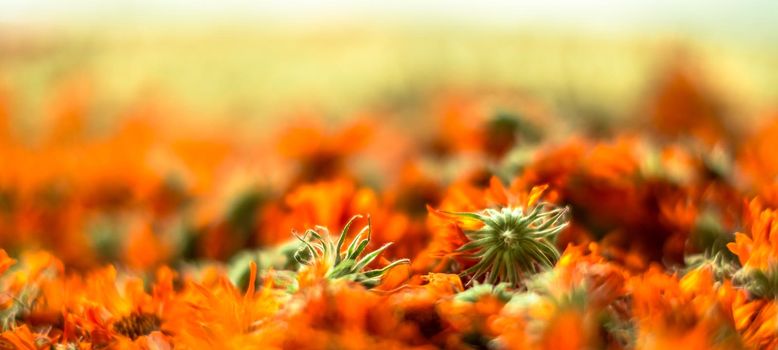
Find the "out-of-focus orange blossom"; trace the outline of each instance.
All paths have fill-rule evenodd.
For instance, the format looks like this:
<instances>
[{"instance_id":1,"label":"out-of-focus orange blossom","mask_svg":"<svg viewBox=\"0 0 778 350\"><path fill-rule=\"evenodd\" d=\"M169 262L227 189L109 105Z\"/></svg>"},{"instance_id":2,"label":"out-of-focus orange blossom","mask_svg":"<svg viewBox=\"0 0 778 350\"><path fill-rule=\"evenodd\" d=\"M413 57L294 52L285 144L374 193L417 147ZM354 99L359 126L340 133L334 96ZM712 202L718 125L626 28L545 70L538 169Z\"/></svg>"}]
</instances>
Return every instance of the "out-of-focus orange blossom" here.
<instances>
[{"instance_id":1,"label":"out-of-focus orange blossom","mask_svg":"<svg viewBox=\"0 0 778 350\"><path fill-rule=\"evenodd\" d=\"M411 125L386 122L388 111L379 111L336 123L307 114L263 140L237 137L228 129L179 127L165 123L153 104L128 107L124 118L106 131L90 130L88 118L93 86L82 80L65 81L45 107L50 126L35 138L16 134L8 110L13 96L0 89L0 349L664 349L778 349L778 118L767 117L762 125L737 129L713 96L682 65L668 70L655 91L636 109L636 127L615 128L608 137L559 127L569 121L524 98L505 109L486 97L460 91L430 98L431 125L409 132ZM343 228L357 215L370 216L348 229Z\"/></svg>"}]
</instances>

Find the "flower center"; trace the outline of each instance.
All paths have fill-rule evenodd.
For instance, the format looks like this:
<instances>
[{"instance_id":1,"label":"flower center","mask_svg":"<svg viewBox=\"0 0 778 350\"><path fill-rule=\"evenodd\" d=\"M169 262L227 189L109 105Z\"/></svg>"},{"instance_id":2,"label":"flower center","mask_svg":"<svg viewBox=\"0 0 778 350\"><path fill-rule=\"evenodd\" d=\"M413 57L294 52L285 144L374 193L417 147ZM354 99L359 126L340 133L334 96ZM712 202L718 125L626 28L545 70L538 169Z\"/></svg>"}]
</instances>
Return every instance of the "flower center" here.
<instances>
[{"instance_id":1,"label":"flower center","mask_svg":"<svg viewBox=\"0 0 778 350\"><path fill-rule=\"evenodd\" d=\"M122 318L113 325L114 331L130 338L134 340L141 336L147 335L154 331L159 330L161 321L157 315L149 313L139 313L135 312Z\"/></svg>"},{"instance_id":2,"label":"flower center","mask_svg":"<svg viewBox=\"0 0 778 350\"><path fill-rule=\"evenodd\" d=\"M516 237L515 236L513 229L507 229L502 231L501 236L505 245L512 246L514 242Z\"/></svg>"}]
</instances>

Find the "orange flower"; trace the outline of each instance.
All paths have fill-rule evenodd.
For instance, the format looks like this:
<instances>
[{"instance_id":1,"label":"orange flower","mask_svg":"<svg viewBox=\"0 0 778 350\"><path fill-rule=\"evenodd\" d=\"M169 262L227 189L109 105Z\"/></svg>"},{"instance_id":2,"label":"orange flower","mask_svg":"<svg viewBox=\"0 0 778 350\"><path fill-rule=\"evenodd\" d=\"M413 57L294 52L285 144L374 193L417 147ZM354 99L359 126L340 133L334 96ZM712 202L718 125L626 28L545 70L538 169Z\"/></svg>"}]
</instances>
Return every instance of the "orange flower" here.
<instances>
[{"instance_id":1,"label":"orange flower","mask_svg":"<svg viewBox=\"0 0 778 350\"><path fill-rule=\"evenodd\" d=\"M628 287L633 296L633 312L638 324L637 349L654 349L661 346L683 346L693 349L727 349L736 345L739 339L731 336L735 327L732 319L727 296L733 294L731 285L722 285L718 291L713 281L713 273L709 266L694 270L679 280L674 276L665 273L653 265L644 275L632 278ZM717 337L723 334L730 334L730 337Z\"/></svg>"},{"instance_id":2,"label":"orange flower","mask_svg":"<svg viewBox=\"0 0 778 350\"><path fill-rule=\"evenodd\" d=\"M403 303L397 303L400 294L414 293L409 289L392 296L385 296L367 291L359 285L342 280L326 284L319 284L300 292L300 297L281 314L283 322L289 327L284 336L283 348L325 349L333 347L348 349L378 348L397 349L411 349L429 342L429 339L422 337L412 325L415 313ZM436 317L428 314L427 317Z\"/></svg>"},{"instance_id":3,"label":"orange flower","mask_svg":"<svg viewBox=\"0 0 778 350\"><path fill-rule=\"evenodd\" d=\"M741 336L744 344L750 348L771 349L778 347L778 303L774 300L750 300L746 293L741 292L736 294L732 303L732 310L735 323L735 327Z\"/></svg>"},{"instance_id":4,"label":"orange flower","mask_svg":"<svg viewBox=\"0 0 778 350\"><path fill-rule=\"evenodd\" d=\"M725 123L724 112L719 103L699 80L700 74L691 68L695 67L680 56L669 65L646 108L646 113L656 131L663 136L672 137L693 136L708 144L730 140L733 135L732 126Z\"/></svg>"},{"instance_id":5,"label":"orange flower","mask_svg":"<svg viewBox=\"0 0 778 350\"><path fill-rule=\"evenodd\" d=\"M84 278L73 277L45 286L39 302L42 307L39 311L45 315L48 312L61 312L63 316L62 322L63 340L72 341L87 339L95 347L110 345L119 348L125 348L134 344L144 348L151 348L168 344L170 340L162 335L161 330L166 327L167 318L165 313L169 303L172 299L172 280L174 276L168 269L163 268L159 270L152 294L146 293L142 280L131 276L119 275L116 269L110 266L93 272Z\"/></svg>"},{"instance_id":6,"label":"orange flower","mask_svg":"<svg viewBox=\"0 0 778 350\"><path fill-rule=\"evenodd\" d=\"M756 199L751 202L749 209L749 218L750 234L740 233L735 233L735 242L726 245L738 258L741 264L745 268L751 268L765 270L778 263L778 211L770 209L763 209L760 201Z\"/></svg>"},{"instance_id":7,"label":"orange flower","mask_svg":"<svg viewBox=\"0 0 778 350\"><path fill-rule=\"evenodd\" d=\"M151 228L149 224L145 223L137 223L130 231L127 237L128 242L123 257L129 266L141 270L148 270L157 267L168 260L170 255L170 243L163 242L163 237L159 237Z\"/></svg>"},{"instance_id":8,"label":"orange flower","mask_svg":"<svg viewBox=\"0 0 778 350\"><path fill-rule=\"evenodd\" d=\"M371 140L371 136L375 128L369 120L358 120L340 130L330 132L322 127L319 119L301 120L279 134L278 149L280 154L298 162L299 169L297 179L292 181L293 184L305 181L329 179L346 176L350 173L344 162L348 158L364 148Z\"/></svg>"},{"instance_id":9,"label":"orange flower","mask_svg":"<svg viewBox=\"0 0 778 350\"><path fill-rule=\"evenodd\" d=\"M282 203L271 205L264 210L262 221L265 228L260 239L264 243L275 243L288 240L292 231L302 231L307 228L317 225L327 227L343 227L348 220L355 215L363 213L369 213L375 218L376 232L381 225L378 198L375 192L367 188L361 188L356 186L353 181L341 178L328 181L322 181L298 186L285 197Z\"/></svg>"},{"instance_id":10,"label":"orange flower","mask_svg":"<svg viewBox=\"0 0 778 350\"><path fill-rule=\"evenodd\" d=\"M570 293L583 286L586 290L589 308L595 310L604 308L626 294L625 284L629 276L628 272L618 265L609 262L602 256L600 247L595 243L591 243L587 246L568 246L565 250L554 268L554 278L550 281L552 294Z\"/></svg>"},{"instance_id":11,"label":"orange flower","mask_svg":"<svg viewBox=\"0 0 778 350\"><path fill-rule=\"evenodd\" d=\"M289 301L286 292L274 289L271 278L266 279L260 289L256 290L257 265L251 261L248 287L245 293L241 292L223 276L219 277L215 283L207 287L190 281L181 292L171 300L164 313L164 329L172 333L176 344L189 349L243 349L258 344L272 348L277 347L283 335L279 324L272 321L271 317L280 311L282 305Z\"/></svg>"},{"instance_id":12,"label":"orange flower","mask_svg":"<svg viewBox=\"0 0 778 350\"><path fill-rule=\"evenodd\" d=\"M16 260L11 258L7 255L6 251L2 249L0 249L0 275L1 275L6 271L7 271L9 267L16 263Z\"/></svg>"},{"instance_id":13,"label":"orange flower","mask_svg":"<svg viewBox=\"0 0 778 350\"><path fill-rule=\"evenodd\" d=\"M0 347L7 349L11 349L40 350L48 348L52 346L51 342L45 335L39 334L35 334L25 325L20 326L20 327L10 330L5 331L0 334Z\"/></svg>"},{"instance_id":14,"label":"orange flower","mask_svg":"<svg viewBox=\"0 0 778 350\"><path fill-rule=\"evenodd\" d=\"M584 332L584 316L574 310L570 310L557 313L549 322L544 331L541 342L540 348L545 349L563 349L567 350L580 349L585 347L587 335Z\"/></svg>"},{"instance_id":15,"label":"orange flower","mask_svg":"<svg viewBox=\"0 0 778 350\"><path fill-rule=\"evenodd\" d=\"M778 146L778 114L774 113L762 117L764 124L759 126L754 134L746 137L738 155L737 163L744 172L757 188L768 186L772 186L778 173L778 159L774 151Z\"/></svg>"},{"instance_id":16,"label":"orange flower","mask_svg":"<svg viewBox=\"0 0 778 350\"><path fill-rule=\"evenodd\" d=\"M463 346L466 341L475 346L483 346L487 345L488 341L497 335L492 333L491 323L495 315L499 313L505 304L505 302L492 295L486 294L474 302L457 300L443 300L439 303L438 308L440 314L444 321L450 325L452 331L460 335L469 337L469 339L458 339L454 337L449 337L447 346Z\"/></svg>"},{"instance_id":17,"label":"orange flower","mask_svg":"<svg viewBox=\"0 0 778 350\"><path fill-rule=\"evenodd\" d=\"M483 142L483 136L480 131L480 125L485 116L484 112L474 100L465 96L456 94L451 94L440 99L432 112L439 120L437 124L439 128L431 146L435 152L444 154L470 152L480 149Z\"/></svg>"}]
</instances>

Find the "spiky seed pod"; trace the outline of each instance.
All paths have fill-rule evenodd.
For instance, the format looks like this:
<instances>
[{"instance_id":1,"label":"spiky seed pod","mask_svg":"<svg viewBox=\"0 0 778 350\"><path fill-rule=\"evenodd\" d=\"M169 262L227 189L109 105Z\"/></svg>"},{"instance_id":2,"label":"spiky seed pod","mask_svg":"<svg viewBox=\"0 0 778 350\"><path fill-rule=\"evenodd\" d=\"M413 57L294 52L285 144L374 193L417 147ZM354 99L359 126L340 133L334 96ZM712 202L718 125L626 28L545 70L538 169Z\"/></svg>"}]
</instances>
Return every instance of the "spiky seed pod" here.
<instances>
[{"instance_id":1,"label":"spiky seed pod","mask_svg":"<svg viewBox=\"0 0 778 350\"><path fill-rule=\"evenodd\" d=\"M293 256L301 265L318 265L327 268L324 277L328 279L346 279L357 282L368 288L372 288L379 284L384 274L397 265L410 263L410 259L401 259L394 261L379 269L363 270L392 244L392 241L371 252L365 253L371 239L371 223L369 215L367 226L360 230L351 242L346 247L346 237L352 223L363 216L357 215L349 220L341 232L337 241L333 241L326 227L318 226L314 229L309 229L301 236L294 234L303 244Z\"/></svg>"},{"instance_id":2,"label":"spiky seed pod","mask_svg":"<svg viewBox=\"0 0 778 350\"><path fill-rule=\"evenodd\" d=\"M526 207L506 207L499 209L487 209L477 213L450 213L457 216L479 221L484 224L477 230L465 230L464 233L470 241L457 250L466 254L464 255L479 262L462 272L471 278L471 283L482 278L488 283L493 284L504 282L516 288L526 278L554 266L560 255L555 245L556 237L569 223L567 208L554 206L543 202Z\"/></svg>"}]
</instances>

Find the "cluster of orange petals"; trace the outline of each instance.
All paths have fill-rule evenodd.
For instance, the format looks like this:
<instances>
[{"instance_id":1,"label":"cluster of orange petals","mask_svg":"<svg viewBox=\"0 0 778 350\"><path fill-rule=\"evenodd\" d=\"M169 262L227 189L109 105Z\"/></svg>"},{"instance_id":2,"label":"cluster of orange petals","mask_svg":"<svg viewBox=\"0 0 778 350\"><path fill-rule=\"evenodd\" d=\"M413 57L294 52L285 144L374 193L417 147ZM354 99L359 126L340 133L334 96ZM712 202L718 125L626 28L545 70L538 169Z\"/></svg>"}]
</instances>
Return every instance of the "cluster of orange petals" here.
<instances>
[{"instance_id":1,"label":"cluster of orange petals","mask_svg":"<svg viewBox=\"0 0 778 350\"><path fill-rule=\"evenodd\" d=\"M643 123L594 135L569 130L570 119L561 118L522 97L509 113L492 114L499 101L460 93L429 96L431 123L414 131L384 110L335 127L307 117L276 131L270 139L244 137L233 129L189 129L163 122L170 111L154 103L140 104L107 131L91 132L88 116L95 111L84 83L64 85L48 106L52 126L38 136L23 136L11 126L14 92L3 89L0 104L0 348L19 349L481 349L778 349L778 293L758 296L736 277L740 271L772 272L778 265L778 120L768 117L754 130L734 130L713 97L682 69L673 69L637 116ZM472 223L455 220L442 212L476 212L488 208L514 207L541 200L570 208L570 226L556 239L561 258L552 269L508 290L481 285L460 273L473 263L457 249L469 241L463 233ZM405 257L412 263L391 268L377 288L369 289L351 280L327 278L324 267L286 268L291 262L282 249L296 233L320 225L338 233L350 218L370 214L372 249L394 242L372 266L378 268ZM688 262L693 256L704 257L701 265Z\"/></svg>"}]
</instances>

